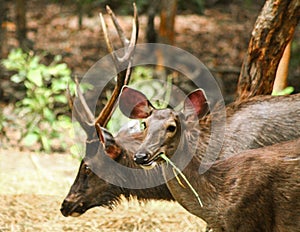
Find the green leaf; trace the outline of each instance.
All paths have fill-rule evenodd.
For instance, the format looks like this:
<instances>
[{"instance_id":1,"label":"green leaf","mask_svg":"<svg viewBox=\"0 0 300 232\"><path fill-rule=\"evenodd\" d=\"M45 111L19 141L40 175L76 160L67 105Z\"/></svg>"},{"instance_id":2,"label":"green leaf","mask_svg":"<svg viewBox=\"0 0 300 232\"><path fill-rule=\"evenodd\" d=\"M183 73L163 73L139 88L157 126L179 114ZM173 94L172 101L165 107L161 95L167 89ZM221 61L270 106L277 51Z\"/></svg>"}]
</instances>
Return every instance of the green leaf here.
<instances>
[{"instance_id":1,"label":"green leaf","mask_svg":"<svg viewBox=\"0 0 300 232\"><path fill-rule=\"evenodd\" d=\"M27 80L28 81L24 81L24 84L27 89L34 89L35 85L31 82Z\"/></svg>"},{"instance_id":2,"label":"green leaf","mask_svg":"<svg viewBox=\"0 0 300 232\"><path fill-rule=\"evenodd\" d=\"M66 82L63 82L59 80L53 80L52 83L51 87L52 87L53 92L57 92L62 90L66 90L67 84Z\"/></svg>"},{"instance_id":3,"label":"green leaf","mask_svg":"<svg viewBox=\"0 0 300 232\"><path fill-rule=\"evenodd\" d=\"M34 83L39 87L41 87L43 84L43 80L40 70L36 69L32 70L29 70L27 77L28 79L29 80Z\"/></svg>"},{"instance_id":4,"label":"green leaf","mask_svg":"<svg viewBox=\"0 0 300 232\"><path fill-rule=\"evenodd\" d=\"M38 67L42 64L39 64L40 59L39 56L36 55L32 57L31 58L29 62L29 65L30 69L38 69Z\"/></svg>"},{"instance_id":5,"label":"green leaf","mask_svg":"<svg viewBox=\"0 0 300 232\"><path fill-rule=\"evenodd\" d=\"M35 101L33 99L29 98L25 98L21 101L22 105L27 105L31 106L34 105Z\"/></svg>"},{"instance_id":6,"label":"green leaf","mask_svg":"<svg viewBox=\"0 0 300 232\"><path fill-rule=\"evenodd\" d=\"M15 75L11 76L10 80L11 78L11 82L12 81L15 83L19 83L23 81L24 81L25 78L23 78L25 77L18 74L13 74Z\"/></svg>"},{"instance_id":7,"label":"green leaf","mask_svg":"<svg viewBox=\"0 0 300 232\"><path fill-rule=\"evenodd\" d=\"M56 131L52 131L50 135L51 139L54 138L61 138L62 137L61 132Z\"/></svg>"},{"instance_id":8,"label":"green leaf","mask_svg":"<svg viewBox=\"0 0 300 232\"><path fill-rule=\"evenodd\" d=\"M51 150L51 143L49 139L48 141L48 139L45 135L41 135L41 139L43 148L45 151L49 153Z\"/></svg>"},{"instance_id":9,"label":"green leaf","mask_svg":"<svg viewBox=\"0 0 300 232\"><path fill-rule=\"evenodd\" d=\"M41 95L39 95L37 99L36 97L37 103L38 101L38 105L35 106L35 109L38 109L42 107L42 108L46 107L47 103L49 103L49 101L45 96Z\"/></svg>"},{"instance_id":10,"label":"green leaf","mask_svg":"<svg viewBox=\"0 0 300 232\"><path fill-rule=\"evenodd\" d=\"M72 124L71 119L67 116L63 115L59 115L61 116L58 116L58 120L55 122L53 126L56 128L60 128L68 130L72 128Z\"/></svg>"},{"instance_id":11,"label":"green leaf","mask_svg":"<svg viewBox=\"0 0 300 232\"><path fill-rule=\"evenodd\" d=\"M58 121L67 122L67 123L71 123L72 121L70 117L66 115L59 115L58 117Z\"/></svg>"},{"instance_id":12,"label":"green leaf","mask_svg":"<svg viewBox=\"0 0 300 232\"><path fill-rule=\"evenodd\" d=\"M43 115L45 118L46 119L50 122L56 121L55 120L55 115L50 109L46 108L44 108L43 111Z\"/></svg>"},{"instance_id":13,"label":"green leaf","mask_svg":"<svg viewBox=\"0 0 300 232\"><path fill-rule=\"evenodd\" d=\"M56 62L56 63L61 61L62 60L62 56L60 55L56 55L54 58L54 62Z\"/></svg>"},{"instance_id":14,"label":"green leaf","mask_svg":"<svg viewBox=\"0 0 300 232\"><path fill-rule=\"evenodd\" d=\"M29 147L33 145L38 142L39 136L35 133L28 133L28 135L27 133L23 139L24 144Z\"/></svg>"},{"instance_id":15,"label":"green leaf","mask_svg":"<svg viewBox=\"0 0 300 232\"><path fill-rule=\"evenodd\" d=\"M70 76L71 72L70 70L65 63L60 63L62 64L58 64L54 66L49 67L49 70L48 70L51 75L56 76Z\"/></svg>"},{"instance_id":16,"label":"green leaf","mask_svg":"<svg viewBox=\"0 0 300 232\"><path fill-rule=\"evenodd\" d=\"M66 104L68 101L66 97L67 96L62 95L58 95L54 97L54 98L56 102Z\"/></svg>"}]
</instances>

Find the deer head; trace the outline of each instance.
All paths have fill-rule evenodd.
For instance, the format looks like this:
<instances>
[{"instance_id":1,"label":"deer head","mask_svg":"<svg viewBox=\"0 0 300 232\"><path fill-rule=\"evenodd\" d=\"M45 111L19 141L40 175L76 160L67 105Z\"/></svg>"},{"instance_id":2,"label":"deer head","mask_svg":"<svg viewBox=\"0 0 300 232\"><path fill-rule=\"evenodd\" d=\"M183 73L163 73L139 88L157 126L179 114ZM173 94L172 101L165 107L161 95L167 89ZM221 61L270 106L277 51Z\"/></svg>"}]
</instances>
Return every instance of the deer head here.
<instances>
[{"instance_id":1,"label":"deer head","mask_svg":"<svg viewBox=\"0 0 300 232\"><path fill-rule=\"evenodd\" d=\"M184 131L188 124L194 124L198 122L198 119L206 115L209 110L207 99L203 90L202 89L198 89L190 93L185 100L183 110L178 112L171 109L156 109L150 102L145 95L138 91L128 87L124 86L119 99L119 106L122 112L128 117L134 119L143 119L142 123L144 128L144 140L134 158L135 162L146 168L153 167L159 159L159 155L162 153L170 157L175 152L180 141L181 132Z\"/></svg>"},{"instance_id":2,"label":"deer head","mask_svg":"<svg viewBox=\"0 0 300 232\"><path fill-rule=\"evenodd\" d=\"M109 172L104 164L103 159L108 158L114 160L118 158L122 151L115 141L113 136L104 128L109 120L114 110L119 95L123 86L129 82L131 70L131 61L137 40L138 32L138 17L136 7L134 3L134 14L131 39L129 41L124 35L124 33L111 9L107 5L107 12L110 15L115 26L125 51L122 57L118 56L114 53L114 49L107 32L107 28L101 13L100 18L105 40L107 45L108 51L111 55L117 70L125 65L127 69L118 73L116 85L109 101L102 110L96 119L88 106L80 89L78 81L76 79L77 93L78 96L73 103L68 90L69 102L70 106L73 107L73 115L81 125L87 135L86 144L86 150L85 155L80 165L79 171L75 180L69 192L62 205L61 211L64 216L79 216L87 210L95 206L105 205L110 206L116 199L119 193L112 194L113 185L100 178L93 171L93 165L97 165L97 170L101 170L104 172Z\"/></svg>"}]
</instances>

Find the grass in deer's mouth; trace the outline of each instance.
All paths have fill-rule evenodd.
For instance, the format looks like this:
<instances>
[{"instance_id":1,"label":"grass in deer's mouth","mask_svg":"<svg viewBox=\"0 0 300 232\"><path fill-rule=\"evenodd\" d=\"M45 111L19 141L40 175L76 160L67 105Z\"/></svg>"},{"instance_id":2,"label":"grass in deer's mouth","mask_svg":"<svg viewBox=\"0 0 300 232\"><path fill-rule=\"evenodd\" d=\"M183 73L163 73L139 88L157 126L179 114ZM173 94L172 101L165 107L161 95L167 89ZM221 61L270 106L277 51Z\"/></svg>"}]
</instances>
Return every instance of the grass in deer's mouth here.
<instances>
[{"instance_id":1,"label":"grass in deer's mouth","mask_svg":"<svg viewBox=\"0 0 300 232\"><path fill-rule=\"evenodd\" d=\"M179 174L183 179L194 194L198 201L201 207L203 207L203 204L200 198L200 197L196 191L190 183L186 177L178 167L163 153L160 153L159 156L160 157L168 163L166 164L170 164L176 172L180 173ZM179 180L178 179L179 184L181 184Z\"/></svg>"}]
</instances>

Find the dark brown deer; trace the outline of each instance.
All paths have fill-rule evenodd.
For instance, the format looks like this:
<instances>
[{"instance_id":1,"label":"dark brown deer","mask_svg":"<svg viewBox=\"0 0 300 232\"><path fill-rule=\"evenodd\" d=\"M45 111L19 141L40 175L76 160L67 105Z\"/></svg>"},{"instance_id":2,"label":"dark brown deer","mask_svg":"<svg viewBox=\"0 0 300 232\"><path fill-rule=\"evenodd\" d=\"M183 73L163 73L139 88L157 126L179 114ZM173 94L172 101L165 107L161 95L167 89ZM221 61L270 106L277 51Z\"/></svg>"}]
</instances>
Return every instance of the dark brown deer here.
<instances>
[{"instance_id":1,"label":"dark brown deer","mask_svg":"<svg viewBox=\"0 0 300 232\"><path fill-rule=\"evenodd\" d=\"M228 116L225 134L225 141L218 160L214 163L208 163L203 164L210 139L209 129L210 123L210 116L205 116L209 110L205 94L200 88L187 96L182 113L168 109L156 110L143 94L124 86L119 103L120 109L128 117L145 119L145 138L134 157L135 161L144 167L154 166L158 162L163 162L160 155L164 154L171 159L179 166L189 160L186 166L182 167L183 172L202 200L203 207L201 207L195 195L188 187L184 186L184 181L180 177L174 178L174 171L171 165L163 165L163 173L169 189L176 201L189 211L205 220L214 231L300 231L300 139L275 145L268 147L241 152L244 148L243 141L252 140L250 144L254 147L282 140L300 137L300 95L281 97L259 97L236 106L227 107ZM264 126L255 129L262 132L261 138L252 137L256 120ZM279 113L276 123L274 109L279 109L289 114L285 116ZM211 167L204 173L198 172L201 165ZM202 117L199 124L198 117ZM246 110L245 115L242 110Z\"/></svg>"},{"instance_id":2,"label":"dark brown deer","mask_svg":"<svg viewBox=\"0 0 300 232\"><path fill-rule=\"evenodd\" d=\"M131 182L138 186L143 186L145 180L149 183L157 180L157 176L162 176L162 171L159 167L151 173L144 171L133 161L132 157L141 143L141 134L129 134L125 131L118 135L114 138L106 129L102 128L104 143L99 142L91 146L87 145L87 149L86 154L80 165L77 176L68 194L64 200L61 207L61 211L64 216L79 216L91 208L98 206L108 207L112 209L120 200L122 195L129 200L132 196L140 200L148 200L152 199L169 201L174 200L170 192L165 184L145 189L133 188L126 188L122 187L127 182ZM124 166L131 168L137 168L141 171L139 175L135 176L130 172L117 173L115 172L109 159L113 160ZM114 178L113 182L119 184L113 184L101 177L107 175L109 175Z\"/></svg>"},{"instance_id":3,"label":"dark brown deer","mask_svg":"<svg viewBox=\"0 0 300 232\"><path fill-rule=\"evenodd\" d=\"M124 66L128 67L125 71L119 72L117 80L117 84L109 101L96 119L90 110L80 90L78 82L76 82L78 98L74 104L69 96L70 105L73 106L73 114L84 130L87 136L86 145L86 154L80 165L77 176L68 194L64 200L61 207L61 211L64 216L79 216L89 209L96 206L105 206L111 208L120 201L121 194L128 198L133 195L138 199L149 199L174 200L166 185L156 185L152 188L144 189L135 188L135 189L124 188L124 182L131 181L137 185L139 182L147 180L150 183L157 180L157 176L161 176L163 171L159 168L152 173L143 171L139 166L135 164L132 158L142 140L142 133L130 133L127 131L121 131L115 138L102 126L106 125L113 111L117 99L123 85L128 83L130 75L130 60L134 51L133 47L136 43L138 32L138 21L136 8L134 5L134 19L132 36L130 41L127 40L112 11L107 7L108 12L111 16L127 52L123 57L118 57L113 53L113 48L108 36L106 26L101 16L101 22L109 52L114 56L113 59L117 68ZM124 166L141 170L142 179L132 176L132 172L118 173L111 173L112 160ZM117 185L111 184L101 177L109 174L115 179L114 183L120 183Z\"/></svg>"}]
</instances>

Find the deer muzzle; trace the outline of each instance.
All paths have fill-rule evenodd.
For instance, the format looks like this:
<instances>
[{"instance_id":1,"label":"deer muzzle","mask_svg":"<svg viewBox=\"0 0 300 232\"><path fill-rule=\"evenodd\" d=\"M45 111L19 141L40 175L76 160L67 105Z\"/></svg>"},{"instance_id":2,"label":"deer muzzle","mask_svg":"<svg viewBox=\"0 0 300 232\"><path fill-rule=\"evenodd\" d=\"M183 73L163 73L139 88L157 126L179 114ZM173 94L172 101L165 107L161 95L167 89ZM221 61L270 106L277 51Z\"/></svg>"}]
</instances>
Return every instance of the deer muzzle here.
<instances>
[{"instance_id":1,"label":"deer muzzle","mask_svg":"<svg viewBox=\"0 0 300 232\"><path fill-rule=\"evenodd\" d=\"M74 194L70 194L72 195L67 196L65 200L63 202L60 210L63 216L68 217L68 216L77 217L83 214L87 209L85 206L85 205L81 199L81 198Z\"/></svg>"},{"instance_id":2,"label":"deer muzzle","mask_svg":"<svg viewBox=\"0 0 300 232\"><path fill-rule=\"evenodd\" d=\"M137 164L142 165L144 165L148 163L149 161L149 154L145 152L139 152L134 155L134 160Z\"/></svg>"},{"instance_id":3,"label":"deer muzzle","mask_svg":"<svg viewBox=\"0 0 300 232\"><path fill-rule=\"evenodd\" d=\"M134 155L134 159L135 163L139 164L142 168L146 169L150 169L154 168L154 166L158 163L156 162L159 158L159 155L154 155L153 157L150 153L144 152L138 152Z\"/></svg>"}]
</instances>

